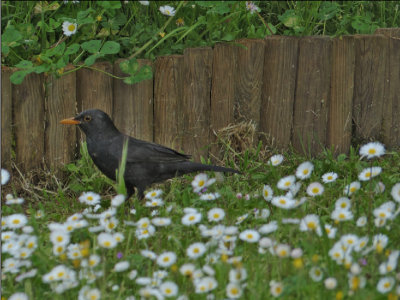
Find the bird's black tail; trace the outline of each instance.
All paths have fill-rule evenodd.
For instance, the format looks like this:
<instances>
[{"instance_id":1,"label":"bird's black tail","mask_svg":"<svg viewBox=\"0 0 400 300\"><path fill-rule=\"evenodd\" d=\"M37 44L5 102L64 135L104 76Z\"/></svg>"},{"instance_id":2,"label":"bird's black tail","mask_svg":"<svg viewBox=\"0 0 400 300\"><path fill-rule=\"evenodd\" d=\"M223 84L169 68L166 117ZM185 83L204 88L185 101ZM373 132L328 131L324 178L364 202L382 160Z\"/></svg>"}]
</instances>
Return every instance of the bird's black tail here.
<instances>
[{"instance_id":1,"label":"bird's black tail","mask_svg":"<svg viewBox=\"0 0 400 300\"><path fill-rule=\"evenodd\" d=\"M208 165L195 162L191 162L187 161L188 162L182 162L178 167L178 173L183 174L201 171L207 171L224 172L235 173L239 174L241 173L237 170L230 168L213 165Z\"/></svg>"}]
</instances>

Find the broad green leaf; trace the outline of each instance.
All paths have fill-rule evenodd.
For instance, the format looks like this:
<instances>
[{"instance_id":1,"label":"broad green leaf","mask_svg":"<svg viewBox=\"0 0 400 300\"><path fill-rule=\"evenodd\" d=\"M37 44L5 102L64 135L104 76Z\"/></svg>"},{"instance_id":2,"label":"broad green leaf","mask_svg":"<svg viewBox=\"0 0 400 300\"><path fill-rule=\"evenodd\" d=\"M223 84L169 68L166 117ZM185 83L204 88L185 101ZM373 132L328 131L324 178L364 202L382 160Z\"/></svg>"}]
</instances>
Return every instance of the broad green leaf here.
<instances>
[{"instance_id":1,"label":"broad green leaf","mask_svg":"<svg viewBox=\"0 0 400 300\"><path fill-rule=\"evenodd\" d=\"M120 48L120 44L116 42L112 41L107 41L103 46L100 51L100 53L105 54L115 54L119 52Z\"/></svg>"},{"instance_id":2,"label":"broad green leaf","mask_svg":"<svg viewBox=\"0 0 400 300\"><path fill-rule=\"evenodd\" d=\"M89 66L93 65L96 60L97 59L104 56L103 54L97 53L98 54L94 54L90 56L85 59L85 63L88 67Z\"/></svg>"},{"instance_id":3,"label":"broad green leaf","mask_svg":"<svg viewBox=\"0 0 400 300\"><path fill-rule=\"evenodd\" d=\"M39 66L35 66L33 69L34 72L38 74L49 71L50 69L50 65L46 64L43 64Z\"/></svg>"},{"instance_id":4,"label":"broad green leaf","mask_svg":"<svg viewBox=\"0 0 400 300\"><path fill-rule=\"evenodd\" d=\"M7 55L9 53L10 49L10 47L4 43L1 45L1 50L4 55Z\"/></svg>"},{"instance_id":5,"label":"broad green leaf","mask_svg":"<svg viewBox=\"0 0 400 300\"><path fill-rule=\"evenodd\" d=\"M79 50L80 46L81 45L74 43L76 44L73 44L69 46L68 47L65 52L64 55L67 55L74 54Z\"/></svg>"},{"instance_id":6,"label":"broad green leaf","mask_svg":"<svg viewBox=\"0 0 400 300\"><path fill-rule=\"evenodd\" d=\"M135 75L128 77L124 79L124 82L128 84L134 84L142 81L145 80L151 79L153 75L152 72L152 70L150 66L143 66Z\"/></svg>"},{"instance_id":7,"label":"broad green leaf","mask_svg":"<svg viewBox=\"0 0 400 300\"><path fill-rule=\"evenodd\" d=\"M82 43L81 48L93 54L99 52L101 45L102 41L100 40L93 40L86 42Z\"/></svg>"},{"instance_id":8,"label":"broad green leaf","mask_svg":"<svg viewBox=\"0 0 400 300\"><path fill-rule=\"evenodd\" d=\"M23 81L26 75L27 75L30 73L26 70L21 70L13 73L10 77L10 79L11 83L16 84L21 84Z\"/></svg>"},{"instance_id":9,"label":"broad green leaf","mask_svg":"<svg viewBox=\"0 0 400 300\"><path fill-rule=\"evenodd\" d=\"M122 71L123 72L128 74L133 75L137 72L139 65L135 57L131 59L122 61L119 65Z\"/></svg>"},{"instance_id":10,"label":"broad green leaf","mask_svg":"<svg viewBox=\"0 0 400 300\"><path fill-rule=\"evenodd\" d=\"M14 66L21 69L25 69L33 67L33 63L31 61L24 60L20 61L17 65Z\"/></svg>"},{"instance_id":11,"label":"broad green leaf","mask_svg":"<svg viewBox=\"0 0 400 300\"><path fill-rule=\"evenodd\" d=\"M121 8L121 4L120 1L97 1L97 4L102 7L106 9L119 9Z\"/></svg>"},{"instance_id":12,"label":"broad green leaf","mask_svg":"<svg viewBox=\"0 0 400 300\"><path fill-rule=\"evenodd\" d=\"M16 29L7 27L1 36L2 43L9 43L19 41L23 37L21 33L17 30Z\"/></svg>"}]
</instances>

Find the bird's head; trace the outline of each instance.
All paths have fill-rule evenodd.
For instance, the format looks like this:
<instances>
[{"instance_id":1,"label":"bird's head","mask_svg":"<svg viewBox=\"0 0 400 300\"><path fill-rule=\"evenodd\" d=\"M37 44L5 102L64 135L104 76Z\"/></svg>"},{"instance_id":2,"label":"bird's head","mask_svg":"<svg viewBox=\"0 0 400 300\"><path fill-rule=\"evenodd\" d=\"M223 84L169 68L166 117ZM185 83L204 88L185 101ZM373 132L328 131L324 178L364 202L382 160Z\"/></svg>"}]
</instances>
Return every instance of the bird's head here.
<instances>
[{"instance_id":1,"label":"bird's head","mask_svg":"<svg viewBox=\"0 0 400 300\"><path fill-rule=\"evenodd\" d=\"M118 132L110 117L104 112L98 109L91 109L82 112L75 117L63 120L59 123L69 125L78 125L83 132L88 136L95 136L100 133L104 135L110 132L111 133Z\"/></svg>"}]
</instances>

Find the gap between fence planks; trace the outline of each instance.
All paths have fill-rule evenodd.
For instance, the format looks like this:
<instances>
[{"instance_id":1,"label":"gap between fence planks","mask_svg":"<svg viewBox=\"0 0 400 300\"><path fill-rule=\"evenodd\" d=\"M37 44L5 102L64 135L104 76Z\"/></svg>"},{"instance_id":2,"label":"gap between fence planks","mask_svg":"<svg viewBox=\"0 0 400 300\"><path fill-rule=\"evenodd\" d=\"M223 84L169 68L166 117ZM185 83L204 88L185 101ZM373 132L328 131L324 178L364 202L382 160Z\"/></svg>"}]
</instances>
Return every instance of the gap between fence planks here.
<instances>
[{"instance_id":1,"label":"gap between fence planks","mask_svg":"<svg viewBox=\"0 0 400 300\"><path fill-rule=\"evenodd\" d=\"M123 80L117 79L113 79L113 112L112 117L116 126L121 132L139 139L149 141L153 141L153 80L147 80L131 85L124 83ZM122 58L114 63L114 74L123 77L128 76L120 70L119 63L124 60ZM148 65L152 67L152 62L149 60L138 60L139 66Z\"/></svg>"}]
</instances>

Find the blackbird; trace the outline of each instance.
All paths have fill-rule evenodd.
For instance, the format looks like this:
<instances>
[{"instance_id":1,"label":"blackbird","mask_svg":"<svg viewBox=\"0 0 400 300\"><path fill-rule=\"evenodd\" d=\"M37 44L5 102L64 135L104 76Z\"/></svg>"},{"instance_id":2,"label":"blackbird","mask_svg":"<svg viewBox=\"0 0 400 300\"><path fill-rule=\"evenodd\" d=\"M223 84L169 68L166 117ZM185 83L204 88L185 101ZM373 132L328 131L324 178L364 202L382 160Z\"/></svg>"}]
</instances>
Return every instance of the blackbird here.
<instances>
[{"instance_id":1,"label":"blackbird","mask_svg":"<svg viewBox=\"0 0 400 300\"><path fill-rule=\"evenodd\" d=\"M208 165L190 161L190 156L161 145L133 138L122 133L117 129L109 116L103 111L96 109L91 109L82 112L73 118L61 120L60 124L76 124L85 133L88 152L96 166L108 177L114 181L116 178L116 170L119 166L121 160L124 141L128 140L127 160L125 169L124 178L128 195L128 199L134 192L134 188L137 188L138 199L143 199L145 189L151 184L163 181L170 178L189 173L200 171L208 171L240 173L235 169L212 165Z\"/></svg>"}]
</instances>

